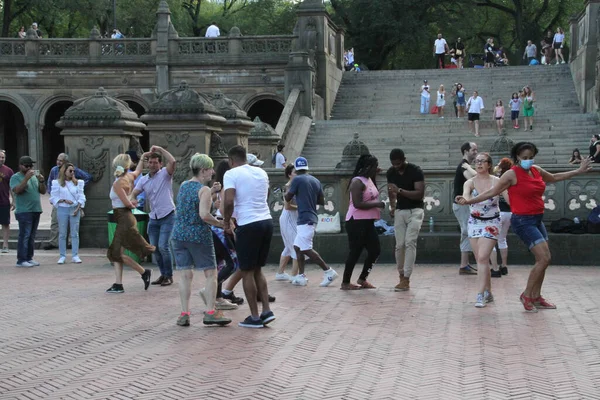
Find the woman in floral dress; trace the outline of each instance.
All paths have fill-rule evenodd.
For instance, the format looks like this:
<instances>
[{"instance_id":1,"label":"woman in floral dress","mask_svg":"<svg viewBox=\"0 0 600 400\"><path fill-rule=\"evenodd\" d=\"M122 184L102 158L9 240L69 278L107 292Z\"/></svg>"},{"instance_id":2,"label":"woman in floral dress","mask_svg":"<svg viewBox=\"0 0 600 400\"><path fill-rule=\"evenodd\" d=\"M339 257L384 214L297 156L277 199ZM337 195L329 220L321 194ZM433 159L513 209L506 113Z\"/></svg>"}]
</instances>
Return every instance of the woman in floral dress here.
<instances>
[{"instance_id":1,"label":"woman in floral dress","mask_svg":"<svg viewBox=\"0 0 600 400\"><path fill-rule=\"evenodd\" d=\"M491 290L490 257L495 246L500 232L501 222L498 195L482 202L470 205L470 211L471 215L468 222L468 235L477 260L478 274L478 292L475 307L482 308L488 303L493 301ZM499 179L491 174L493 165L491 156L487 153L481 153L476 156L475 162L477 175L465 182L463 190L463 197L468 200L490 189L496 185ZM507 202L509 201L506 191L503 195Z\"/></svg>"}]
</instances>

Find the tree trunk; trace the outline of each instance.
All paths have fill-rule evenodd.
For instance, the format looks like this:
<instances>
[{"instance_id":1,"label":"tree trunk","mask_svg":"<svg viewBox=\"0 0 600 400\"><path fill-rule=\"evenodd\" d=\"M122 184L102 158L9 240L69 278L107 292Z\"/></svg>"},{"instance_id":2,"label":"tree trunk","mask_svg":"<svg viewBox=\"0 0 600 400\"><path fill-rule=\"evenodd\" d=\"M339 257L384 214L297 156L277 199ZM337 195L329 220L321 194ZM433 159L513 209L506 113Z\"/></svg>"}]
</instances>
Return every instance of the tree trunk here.
<instances>
[{"instance_id":1,"label":"tree trunk","mask_svg":"<svg viewBox=\"0 0 600 400\"><path fill-rule=\"evenodd\" d=\"M3 21L2 30L0 34L1 37L7 37L9 36L10 28L10 24L12 21L11 12L12 0L4 0L3 3Z\"/></svg>"}]
</instances>

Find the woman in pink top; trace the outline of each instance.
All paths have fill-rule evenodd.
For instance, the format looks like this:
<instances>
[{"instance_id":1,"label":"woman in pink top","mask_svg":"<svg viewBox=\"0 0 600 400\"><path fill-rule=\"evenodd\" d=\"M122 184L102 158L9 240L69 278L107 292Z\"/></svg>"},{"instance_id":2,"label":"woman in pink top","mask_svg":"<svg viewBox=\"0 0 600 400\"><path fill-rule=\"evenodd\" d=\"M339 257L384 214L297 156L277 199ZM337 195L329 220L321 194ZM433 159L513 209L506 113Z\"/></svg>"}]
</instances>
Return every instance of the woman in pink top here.
<instances>
[{"instance_id":1,"label":"woman in pink top","mask_svg":"<svg viewBox=\"0 0 600 400\"><path fill-rule=\"evenodd\" d=\"M501 99L499 99L496 104L495 107L494 117L495 117L498 134L501 135L502 133L504 121L505 114L505 110Z\"/></svg>"},{"instance_id":2,"label":"woman in pink top","mask_svg":"<svg viewBox=\"0 0 600 400\"><path fill-rule=\"evenodd\" d=\"M362 155L357 162L349 187L350 199L345 225L348 236L350 251L347 258L341 288L342 290L371 289L376 288L367 281L367 277L380 254L380 245L378 235L374 225L375 220L380 219L381 209L385 208L385 203L379 200L379 193L376 183L376 176L379 170L377 158L371 155ZM356 285L350 282L355 265L364 247L368 251L361 274Z\"/></svg>"}]
</instances>

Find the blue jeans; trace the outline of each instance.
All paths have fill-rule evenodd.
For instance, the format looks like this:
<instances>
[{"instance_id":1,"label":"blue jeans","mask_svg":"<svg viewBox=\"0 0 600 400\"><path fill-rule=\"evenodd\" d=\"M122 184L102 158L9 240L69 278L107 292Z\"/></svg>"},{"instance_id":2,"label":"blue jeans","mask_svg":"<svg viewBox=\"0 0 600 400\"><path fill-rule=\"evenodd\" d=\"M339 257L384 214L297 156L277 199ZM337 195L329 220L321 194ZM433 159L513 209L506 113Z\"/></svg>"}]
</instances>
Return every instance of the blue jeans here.
<instances>
[{"instance_id":1,"label":"blue jeans","mask_svg":"<svg viewBox=\"0 0 600 400\"><path fill-rule=\"evenodd\" d=\"M58 242L59 252L61 257L66 257L67 239L68 229L70 228L71 235L72 257L78 256L79 242L79 233L78 235L81 213L79 211L75 217L73 214L77 207L57 207L57 215L59 230L59 238Z\"/></svg>"},{"instance_id":2,"label":"blue jeans","mask_svg":"<svg viewBox=\"0 0 600 400\"><path fill-rule=\"evenodd\" d=\"M511 224L513 231L523 242L528 248L530 250L535 246L543 242L548 242L548 235L543 222L543 214L531 215L524 215L512 214L511 219Z\"/></svg>"},{"instance_id":3,"label":"blue jeans","mask_svg":"<svg viewBox=\"0 0 600 400\"><path fill-rule=\"evenodd\" d=\"M169 247L169 241L175 218L175 212L161 219L150 219L149 222L147 231L150 243L152 245L156 246L156 250L154 254L156 262L160 270L161 276L168 277L173 277L173 269L171 261L171 253Z\"/></svg>"},{"instance_id":4,"label":"blue jeans","mask_svg":"<svg viewBox=\"0 0 600 400\"><path fill-rule=\"evenodd\" d=\"M20 263L33 260L35 240L41 213L39 212L24 212L22 213L16 213L15 216L19 225L19 230L17 254L17 262Z\"/></svg>"},{"instance_id":5,"label":"blue jeans","mask_svg":"<svg viewBox=\"0 0 600 400\"><path fill-rule=\"evenodd\" d=\"M421 96L421 100L420 113L423 114L429 114L430 112L429 108L430 102L430 98L424 97L426 96Z\"/></svg>"}]
</instances>

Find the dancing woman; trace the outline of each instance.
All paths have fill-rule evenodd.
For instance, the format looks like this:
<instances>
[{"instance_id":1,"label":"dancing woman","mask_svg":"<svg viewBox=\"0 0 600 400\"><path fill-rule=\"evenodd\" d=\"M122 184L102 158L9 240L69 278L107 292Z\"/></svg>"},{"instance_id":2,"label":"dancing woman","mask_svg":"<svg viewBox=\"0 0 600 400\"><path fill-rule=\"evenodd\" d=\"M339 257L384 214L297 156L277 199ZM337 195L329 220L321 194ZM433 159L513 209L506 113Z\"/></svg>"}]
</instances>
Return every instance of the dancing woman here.
<instances>
[{"instance_id":1,"label":"dancing woman","mask_svg":"<svg viewBox=\"0 0 600 400\"><path fill-rule=\"evenodd\" d=\"M548 245L548 235L543 223L544 207L544 201L542 197L547 183L556 183L590 171L592 161L588 158L584 159L577 170L553 174L534 164L534 157L539 153L537 148L532 142L519 142L512 147L511 154L515 165L500 178L499 182L490 189L483 193L470 199L466 199L462 196L457 196L456 201L460 204L475 204L486 200L498 195L508 189L512 211L511 224L514 232L525 244L533 254L535 258L535 264L530 273L527 285L520 297L521 302L527 312L536 312L540 309L553 309L557 307L543 298L541 292L546 270L550 264L551 254Z\"/></svg>"},{"instance_id":2,"label":"dancing woman","mask_svg":"<svg viewBox=\"0 0 600 400\"><path fill-rule=\"evenodd\" d=\"M137 200L130 198L135 180L141 172L143 163L139 163L134 171L129 170L132 161L128 154L121 154L113 159L114 175L116 179L111 188L110 197L112 204L114 218L116 222L116 229L113 240L108 249L107 254L108 259L112 262L115 270L116 282L105 292L110 293L123 293L124 289L122 284L123 264L128 265L139 273L144 283L144 289L147 290L150 284L151 270L145 269L130 257L124 254L125 248L142 259L155 251L156 247L147 243L137 228L137 222L131 210L137 207ZM143 158L148 157L150 153L144 153Z\"/></svg>"},{"instance_id":3,"label":"dancing woman","mask_svg":"<svg viewBox=\"0 0 600 400\"><path fill-rule=\"evenodd\" d=\"M298 275L297 255L293 245L296 236L298 213L294 198L290 203L284 200L284 207L279 220L281 233L284 244L284 249L281 254L279 268L276 274L276 281L287 281L291 282L294 276ZM287 192L296 173L294 165L290 164L285 169L285 175L288 180L285 186L285 191ZM285 268L289 262L292 258L292 272L291 276L285 272Z\"/></svg>"}]
</instances>

